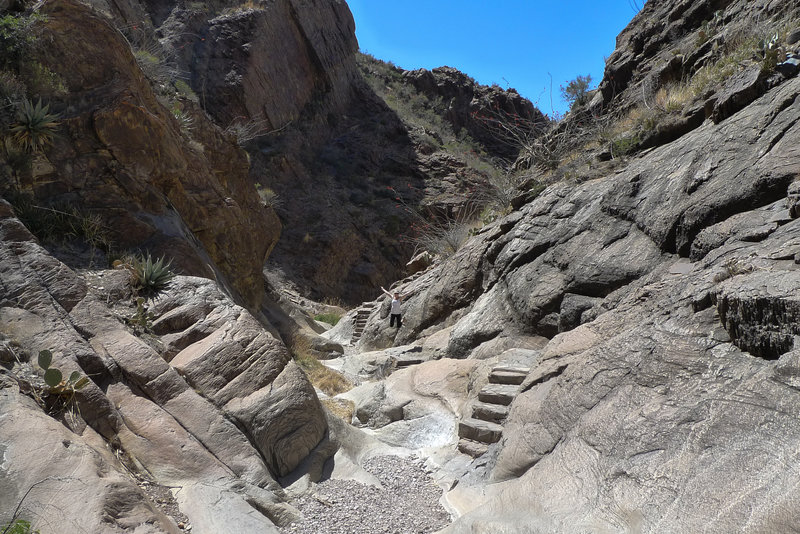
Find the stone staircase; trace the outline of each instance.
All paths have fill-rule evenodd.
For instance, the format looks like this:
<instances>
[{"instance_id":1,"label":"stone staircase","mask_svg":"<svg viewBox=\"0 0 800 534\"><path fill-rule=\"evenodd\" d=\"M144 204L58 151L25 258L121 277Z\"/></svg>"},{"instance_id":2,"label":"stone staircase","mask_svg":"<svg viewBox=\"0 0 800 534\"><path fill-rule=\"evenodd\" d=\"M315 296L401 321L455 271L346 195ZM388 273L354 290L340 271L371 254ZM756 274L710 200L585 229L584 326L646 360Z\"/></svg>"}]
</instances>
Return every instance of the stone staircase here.
<instances>
[{"instance_id":1,"label":"stone staircase","mask_svg":"<svg viewBox=\"0 0 800 534\"><path fill-rule=\"evenodd\" d=\"M480 456L487 452L489 445L498 442L502 436L503 424L508 414L509 406L519 392L520 386L530 370L528 367L499 365L491 370L489 377L489 383L479 392L478 399L472 406L472 417L461 420L458 427L459 443L458 450L473 457Z\"/></svg>"},{"instance_id":2,"label":"stone staircase","mask_svg":"<svg viewBox=\"0 0 800 534\"><path fill-rule=\"evenodd\" d=\"M374 310L377 304L376 302L370 302L362 305L357 311L353 319L353 333L351 339L351 344L355 345L362 336L369 317Z\"/></svg>"}]
</instances>

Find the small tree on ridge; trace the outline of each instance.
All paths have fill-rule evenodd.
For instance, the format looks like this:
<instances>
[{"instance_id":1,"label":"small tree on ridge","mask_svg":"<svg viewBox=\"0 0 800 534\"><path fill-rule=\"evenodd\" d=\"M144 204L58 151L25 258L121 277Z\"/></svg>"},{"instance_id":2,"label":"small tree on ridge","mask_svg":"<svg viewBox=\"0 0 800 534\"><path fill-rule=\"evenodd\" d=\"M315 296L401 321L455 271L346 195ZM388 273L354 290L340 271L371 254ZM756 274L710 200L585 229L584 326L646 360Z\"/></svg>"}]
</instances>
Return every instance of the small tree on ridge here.
<instances>
[{"instance_id":1,"label":"small tree on ridge","mask_svg":"<svg viewBox=\"0 0 800 534\"><path fill-rule=\"evenodd\" d=\"M581 105L587 102L589 89L592 79L591 75L583 76L579 75L573 80L568 82L566 87L562 85L560 88L563 98L569 105L571 109L577 105Z\"/></svg>"}]
</instances>

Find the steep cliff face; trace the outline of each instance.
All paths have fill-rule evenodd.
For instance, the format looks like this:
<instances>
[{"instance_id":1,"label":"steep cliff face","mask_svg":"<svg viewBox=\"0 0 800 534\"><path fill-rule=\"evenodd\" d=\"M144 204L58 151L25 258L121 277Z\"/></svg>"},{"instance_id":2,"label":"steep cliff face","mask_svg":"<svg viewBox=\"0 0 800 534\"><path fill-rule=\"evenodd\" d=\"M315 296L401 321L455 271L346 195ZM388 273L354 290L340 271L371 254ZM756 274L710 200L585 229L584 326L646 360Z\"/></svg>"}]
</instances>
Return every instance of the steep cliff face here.
<instances>
[{"instance_id":1,"label":"steep cliff face","mask_svg":"<svg viewBox=\"0 0 800 534\"><path fill-rule=\"evenodd\" d=\"M466 74L449 67L440 67L429 71L422 69L404 73L405 80L432 99L439 99L441 108L440 113L450 122L456 131L463 131L468 134L493 156L513 161L519 156L519 145L498 133L492 126L493 121L516 121L532 128L543 130L548 126L549 120L528 100L522 97L514 90L504 90L497 86L490 87L478 84Z\"/></svg>"},{"instance_id":2,"label":"steep cliff face","mask_svg":"<svg viewBox=\"0 0 800 534\"><path fill-rule=\"evenodd\" d=\"M42 532L82 530L94 532L179 532L193 522L201 532L271 532L292 513L276 480L298 467L310 455L325 459L332 453L324 413L314 390L280 338L258 311L264 297L263 263L278 238L280 223L272 210L263 206L250 179L247 154L190 99L169 93L146 71L153 57L135 49L108 19L81 3L58 0L39 6L44 17L32 58L63 85L43 96L59 119L53 141L29 156L31 165L15 166L3 148L1 194L15 201L29 194L39 214L74 208L98 218L115 252L144 251L168 257L181 275L157 296L133 288L128 270L106 270L106 258L91 263L66 253L70 267L51 254L62 247L33 236L17 217L16 209L0 198L0 433L3 437L0 497L4 523L18 505L23 518L40 522ZM83 389L44 384L35 355L45 349L53 352L52 368L89 379ZM169 488L181 486L180 496L171 494ZM144 8L127 5L134 15ZM31 447L33 434L39 448Z\"/></svg>"},{"instance_id":3,"label":"steep cliff face","mask_svg":"<svg viewBox=\"0 0 800 534\"><path fill-rule=\"evenodd\" d=\"M176 56L179 65L189 73L189 82L217 123L227 126L237 121L258 120L262 133L281 128L309 114L309 107L314 106L313 114L341 113L349 103L356 74L352 57L357 48L354 22L345 2L284 0L277 2L261 3L245 8L233 6L213 12L213 4L187 8L174 4L168 18L160 26L167 52Z\"/></svg>"},{"instance_id":4,"label":"steep cliff face","mask_svg":"<svg viewBox=\"0 0 800 534\"><path fill-rule=\"evenodd\" d=\"M782 25L775 22L790 20L798 16L799 8L791 2L728 0L705 0L697 2L686 1L672 2L647 2L626 29L618 36L616 49L607 61L604 77L599 86L598 100L604 105L629 106L641 100L643 94L651 93L668 83L681 81L699 69L714 62L723 46L754 36L764 40L763 46L768 45Z\"/></svg>"},{"instance_id":5,"label":"steep cliff face","mask_svg":"<svg viewBox=\"0 0 800 534\"><path fill-rule=\"evenodd\" d=\"M67 92L50 100L51 108L59 114L61 127L53 145L38 157L30 172L19 175L19 186L46 205L75 205L100 216L113 238L116 249L148 250L157 255L167 255L183 273L219 278L239 293L248 305L256 306L263 298L261 268L268 253L278 239L280 225L274 214L260 205L248 177L247 155L199 112L186 111L194 120L191 132L182 131L174 116L158 101L121 34L108 23L80 4L62 1L48 3L42 12L48 17L42 38L48 45L40 48L41 62L62 78Z\"/></svg>"},{"instance_id":6,"label":"steep cliff face","mask_svg":"<svg viewBox=\"0 0 800 534\"><path fill-rule=\"evenodd\" d=\"M237 138L250 154L250 183L257 184L280 216L284 230L268 266L280 270L308 294L354 302L373 297L376 287L405 275L403 267L415 250L414 218L406 209L452 214L464 209L468 190L485 186L486 174L462 156L442 149L443 142L404 118L380 99L363 79L354 56L357 48L352 17L344 1L286 1L240 4L231 2L150 4L133 2L101 4L141 54L154 51L192 93L202 109ZM442 91L449 93L446 106L433 112L447 116L452 137L460 133L478 134L480 129L472 114L486 106L498 105L521 115L542 116L516 93L480 87L450 68L435 75L449 77L437 90L420 72L403 82L431 101L443 99ZM161 85L178 88L178 79L165 79ZM491 168L487 157L479 165Z\"/></svg>"}]
</instances>

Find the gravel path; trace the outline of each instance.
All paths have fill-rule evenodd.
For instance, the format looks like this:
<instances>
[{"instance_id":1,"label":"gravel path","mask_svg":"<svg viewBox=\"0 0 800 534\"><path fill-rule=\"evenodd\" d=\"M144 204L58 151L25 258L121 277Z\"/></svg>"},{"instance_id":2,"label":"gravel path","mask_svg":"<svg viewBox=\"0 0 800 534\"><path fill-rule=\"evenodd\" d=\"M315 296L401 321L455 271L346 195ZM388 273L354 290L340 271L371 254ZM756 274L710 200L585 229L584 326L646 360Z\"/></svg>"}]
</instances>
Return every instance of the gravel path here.
<instances>
[{"instance_id":1,"label":"gravel path","mask_svg":"<svg viewBox=\"0 0 800 534\"><path fill-rule=\"evenodd\" d=\"M316 485L310 493L296 499L292 504L302 512L305 520L282 528L281 532L289 534L425 534L437 531L450 523L450 516L438 502L443 492L433 482L419 459L390 456L377 456L366 461L363 467L379 479L384 488L378 488L349 480L329 480Z\"/></svg>"}]
</instances>

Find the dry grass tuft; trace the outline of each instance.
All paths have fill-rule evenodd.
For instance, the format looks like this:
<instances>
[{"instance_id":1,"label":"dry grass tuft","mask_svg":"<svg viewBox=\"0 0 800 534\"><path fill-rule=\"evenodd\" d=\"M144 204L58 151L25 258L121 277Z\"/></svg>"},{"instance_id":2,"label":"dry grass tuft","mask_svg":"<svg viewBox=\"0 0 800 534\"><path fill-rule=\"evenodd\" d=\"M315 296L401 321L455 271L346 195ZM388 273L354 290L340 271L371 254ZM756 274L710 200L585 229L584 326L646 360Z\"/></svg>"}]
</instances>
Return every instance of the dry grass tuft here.
<instances>
[{"instance_id":1,"label":"dry grass tuft","mask_svg":"<svg viewBox=\"0 0 800 534\"><path fill-rule=\"evenodd\" d=\"M687 104L691 102L695 96L690 88L685 84L680 83L678 84L670 84L658 90L655 96L655 107L659 110L666 113L674 113L681 112Z\"/></svg>"},{"instance_id":2,"label":"dry grass tuft","mask_svg":"<svg viewBox=\"0 0 800 534\"><path fill-rule=\"evenodd\" d=\"M327 395L332 396L348 391L353 387L352 383L348 380L340 373L322 364L314 355L308 339L298 334L293 337L290 348L293 358L304 372L312 384Z\"/></svg>"},{"instance_id":3,"label":"dry grass tuft","mask_svg":"<svg viewBox=\"0 0 800 534\"><path fill-rule=\"evenodd\" d=\"M352 421L355 410L355 403L352 401L344 399L327 398L321 400L322 403L329 412L349 423Z\"/></svg>"}]
</instances>

